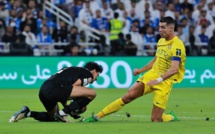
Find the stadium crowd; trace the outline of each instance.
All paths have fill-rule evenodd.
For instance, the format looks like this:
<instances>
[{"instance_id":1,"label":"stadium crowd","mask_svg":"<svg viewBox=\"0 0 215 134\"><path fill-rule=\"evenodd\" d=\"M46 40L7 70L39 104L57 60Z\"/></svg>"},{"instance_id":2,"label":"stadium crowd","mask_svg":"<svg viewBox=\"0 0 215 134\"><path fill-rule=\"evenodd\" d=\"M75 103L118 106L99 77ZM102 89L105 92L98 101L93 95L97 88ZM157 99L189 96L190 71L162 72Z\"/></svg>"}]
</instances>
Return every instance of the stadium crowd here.
<instances>
[{"instance_id":1,"label":"stadium crowd","mask_svg":"<svg viewBox=\"0 0 215 134\"><path fill-rule=\"evenodd\" d=\"M6 55L37 55L36 52L41 49L48 50L52 46L55 50L63 50L59 55L73 56L106 55L120 55L141 56L154 55L156 48L156 43L159 39L159 19L165 16L172 16L176 21L176 26L175 30L176 34L184 43L186 47L186 51L187 55L215 55L215 0L48 0L62 9L72 17L75 23L71 27L62 20L57 25L56 16L45 10L45 14L43 8L43 3L47 0L0 0L0 42L6 43L10 43L10 48L11 52ZM84 37L86 36L84 30L87 26L96 29L102 34L98 35L100 40L92 39L86 41ZM92 42L96 43L96 46L85 47L81 44L84 42ZM17 52L11 53L18 48L22 48L24 53ZM65 43L69 45L52 45L55 43ZM96 35L98 33L91 33Z\"/></svg>"}]
</instances>

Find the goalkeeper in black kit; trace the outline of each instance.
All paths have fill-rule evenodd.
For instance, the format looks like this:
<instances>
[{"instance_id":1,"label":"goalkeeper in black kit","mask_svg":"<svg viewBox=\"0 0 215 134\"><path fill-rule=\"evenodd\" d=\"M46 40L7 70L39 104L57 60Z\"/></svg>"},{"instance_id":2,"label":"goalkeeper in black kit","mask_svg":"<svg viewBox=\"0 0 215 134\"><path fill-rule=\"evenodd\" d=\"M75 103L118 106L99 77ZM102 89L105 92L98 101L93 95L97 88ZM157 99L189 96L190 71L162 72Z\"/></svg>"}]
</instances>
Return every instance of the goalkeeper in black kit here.
<instances>
[{"instance_id":1,"label":"goalkeeper in black kit","mask_svg":"<svg viewBox=\"0 0 215 134\"><path fill-rule=\"evenodd\" d=\"M89 62L83 67L71 67L63 68L53 75L42 84L39 93L39 98L46 110L46 112L42 112L30 111L29 106L23 106L21 110L16 113L10 118L9 122L16 122L22 119L30 117L34 118L35 120L47 122L55 121L64 122L72 122L68 116L69 115L75 119L79 118L81 113L82 113L86 110L86 106L96 97L96 92L92 89L85 87L87 85L92 83L97 80L97 78L103 70L101 66L94 62ZM59 101L64 107L61 111L59 108L58 103ZM72 100L69 105L66 104L68 100Z\"/></svg>"}]
</instances>

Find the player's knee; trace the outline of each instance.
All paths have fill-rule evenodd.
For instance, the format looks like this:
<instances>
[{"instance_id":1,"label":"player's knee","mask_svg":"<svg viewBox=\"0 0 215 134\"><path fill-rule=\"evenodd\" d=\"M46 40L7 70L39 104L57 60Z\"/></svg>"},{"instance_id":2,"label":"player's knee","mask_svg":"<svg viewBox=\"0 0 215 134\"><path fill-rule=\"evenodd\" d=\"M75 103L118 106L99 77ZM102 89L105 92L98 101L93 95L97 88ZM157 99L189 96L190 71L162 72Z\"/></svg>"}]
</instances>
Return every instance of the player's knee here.
<instances>
[{"instance_id":1,"label":"player's knee","mask_svg":"<svg viewBox=\"0 0 215 134\"><path fill-rule=\"evenodd\" d=\"M137 96L132 95L128 93L126 95L122 97L122 99L125 105L126 104L127 104L131 102L137 98L139 97Z\"/></svg>"},{"instance_id":2,"label":"player's knee","mask_svg":"<svg viewBox=\"0 0 215 134\"><path fill-rule=\"evenodd\" d=\"M92 90L89 95L88 98L88 99L93 100L96 96L97 95L95 91L93 90Z\"/></svg>"},{"instance_id":3,"label":"player's knee","mask_svg":"<svg viewBox=\"0 0 215 134\"><path fill-rule=\"evenodd\" d=\"M126 104L130 103L133 99L128 97L122 97L122 102L123 100L124 104Z\"/></svg>"}]
</instances>

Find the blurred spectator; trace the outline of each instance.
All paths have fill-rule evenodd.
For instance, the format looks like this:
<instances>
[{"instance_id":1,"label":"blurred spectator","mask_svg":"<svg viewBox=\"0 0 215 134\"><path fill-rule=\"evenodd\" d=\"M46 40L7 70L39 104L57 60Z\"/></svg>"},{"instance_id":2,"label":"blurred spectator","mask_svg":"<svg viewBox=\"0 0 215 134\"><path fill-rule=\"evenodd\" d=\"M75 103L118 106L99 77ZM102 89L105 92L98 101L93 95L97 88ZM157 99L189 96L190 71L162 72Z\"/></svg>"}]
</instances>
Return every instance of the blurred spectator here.
<instances>
[{"instance_id":1,"label":"blurred spectator","mask_svg":"<svg viewBox=\"0 0 215 134\"><path fill-rule=\"evenodd\" d=\"M136 20L139 22L139 18L137 17L136 12L132 9L130 12L129 18L132 26L135 19Z\"/></svg>"},{"instance_id":2,"label":"blurred spectator","mask_svg":"<svg viewBox=\"0 0 215 134\"><path fill-rule=\"evenodd\" d=\"M154 5L154 9L151 13L151 17L152 15L155 19L156 18L160 19L160 14L162 10L163 10L165 5L160 2L156 1L156 3ZM159 22L158 21L158 23L159 23Z\"/></svg>"},{"instance_id":3,"label":"blurred spectator","mask_svg":"<svg viewBox=\"0 0 215 134\"><path fill-rule=\"evenodd\" d=\"M175 8L173 3L168 3L167 6L167 10L165 12L165 16L169 16L173 18L174 20L175 18L175 13L174 15Z\"/></svg>"},{"instance_id":4,"label":"blurred spectator","mask_svg":"<svg viewBox=\"0 0 215 134\"><path fill-rule=\"evenodd\" d=\"M212 20L211 15L210 18L207 14L207 11L203 9L203 11L202 9L199 17L197 20L197 24L200 25L201 25L202 21L207 21L207 25L209 25L213 23Z\"/></svg>"},{"instance_id":5,"label":"blurred spectator","mask_svg":"<svg viewBox=\"0 0 215 134\"><path fill-rule=\"evenodd\" d=\"M2 42L2 38L5 33L5 25L4 20L0 19L0 42Z\"/></svg>"},{"instance_id":6,"label":"blurred spectator","mask_svg":"<svg viewBox=\"0 0 215 134\"><path fill-rule=\"evenodd\" d=\"M187 34L189 31L189 25L187 23L187 19L185 18L183 18L180 23L180 24L182 27L182 32L183 34Z\"/></svg>"},{"instance_id":7,"label":"blurred spectator","mask_svg":"<svg viewBox=\"0 0 215 134\"><path fill-rule=\"evenodd\" d=\"M80 45L76 44L77 45L72 45L68 46L70 47L70 52L65 55L69 56L86 56L86 54L83 50L82 52Z\"/></svg>"},{"instance_id":8,"label":"blurred spectator","mask_svg":"<svg viewBox=\"0 0 215 134\"><path fill-rule=\"evenodd\" d=\"M128 18L127 11L124 11L123 16L123 21L125 25L124 26L122 31L124 35L125 33L125 35L129 33L131 26L132 21L131 20L129 16Z\"/></svg>"},{"instance_id":9,"label":"blurred spectator","mask_svg":"<svg viewBox=\"0 0 215 134\"><path fill-rule=\"evenodd\" d=\"M71 51L71 46L79 45L78 44L76 41L76 34L70 34L70 35L69 39L70 37L69 41L70 41L68 45L55 45L54 48L57 49L63 50L64 51L60 54L62 55L70 55Z\"/></svg>"},{"instance_id":10,"label":"blurred spectator","mask_svg":"<svg viewBox=\"0 0 215 134\"><path fill-rule=\"evenodd\" d=\"M65 4L66 0L54 0L54 4L58 6L59 5Z\"/></svg>"},{"instance_id":11,"label":"blurred spectator","mask_svg":"<svg viewBox=\"0 0 215 134\"><path fill-rule=\"evenodd\" d=\"M199 43L206 43L204 45L202 44L203 45L199 44L201 45L199 46L201 51L200 50L202 56L203 55L207 55L207 50L208 46L207 45L209 44L207 44L209 41L209 37L205 34L206 28L207 27L203 26L201 28L201 34L198 34L198 35L200 42Z\"/></svg>"},{"instance_id":12,"label":"blurred spectator","mask_svg":"<svg viewBox=\"0 0 215 134\"><path fill-rule=\"evenodd\" d=\"M214 6L215 2L213 3L212 1L208 3L208 11L207 9L208 14L212 17L215 17L215 4Z\"/></svg>"},{"instance_id":13,"label":"blurred spectator","mask_svg":"<svg viewBox=\"0 0 215 134\"><path fill-rule=\"evenodd\" d=\"M173 0L173 4L175 8L175 10L179 12L180 15L182 12L182 8L180 3L179 0Z\"/></svg>"},{"instance_id":14,"label":"blurred spectator","mask_svg":"<svg viewBox=\"0 0 215 134\"><path fill-rule=\"evenodd\" d=\"M118 7L119 9L118 4L119 2L120 4L121 0L109 0L108 3L110 3L110 8L114 10L115 11Z\"/></svg>"},{"instance_id":15,"label":"blurred spectator","mask_svg":"<svg viewBox=\"0 0 215 134\"><path fill-rule=\"evenodd\" d=\"M146 32L146 33L143 37L144 42L145 46L144 44L144 49L147 50L147 55L152 56L154 55L155 51L155 45L153 44L156 44L157 40L156 41L156 36L154 34L153 28L151 27L147 27Z\"/></svg>"},{"instance_id":16,"label":"blurred spectator","mask_svg":"<svg viewBox=\"0 0 215 134\"><path fill-rule=\"evenodd\" d=\"M195 31L195 26L191 25L189 27L189 31L186 35L185 33L185 38L184 42L186 49L186 53L189 55L198 55L199 53L198 48L196 44L198 41L197 37L198 38L194 31Z\"/></svg>"},{"instance_id":17,"label":"blurred spectator","mask_svg":"<svg viewBox=\"0 0 215 134\"><path fill-rule=\"evenodd\" d=\"M78 17L80 11L83 7L83 1L81 0L77 0L77 4L75 4L74 8L75 18Z\"/></svg>"},{"instance_id":18,"label":"blurred spectator","mask_svg":"<svg viewBox=\"0 0 215 134\"><path fill-rule=\"evenodd\" d=\"M139 32L141 33L139 34L143 34L141 35L146 34L146 31L147 27L153 27L153 23L148 16L147 18L144 19L146 20L141 20L141 24L142 28L141 26Z\"/></svg>"},{"instance_id":19,"label":"blurred spectator","mask_svg":"<svg viewBox=\"0 0 215 134\"><path fill-rule=\"evenodd\" d=\"M203 9L207 9L207 2L211 0L197 0L197 2L201 3L203 5Z\"/></svg>"},{"instance_id":20,"label":"blurred spectator","mask_svg":"<svg viewBox=\"0 0 215 134\"><path fill-rule=\"evenodd\" d=\"M28 45L25 41L25 36L21 34L20 33L17 37L16 41L11 43L10 44L10 55L17 56L30 56L28 55L32 56L33 55L33 51L31 47L31 46Z\"/></svg>"},{"instance_id":21,"label":"blurred spectator","mask_svg":"<svg viewBox=\"0 0 215 134\"><path fill-rule=\"evenodd\" d=\"M78 16L79 16L79 22L80 20L79 29L80 31L86 28L86 24L88 26L90 26L91 23L93 18L93 12L90 7L90 0L86 0L85 5L85 7L81 9Z\"/></svg>"},{"instance_id":22,"label":"blurred spectator","mask_svg":"<svg viewBox=\"0 0 215 134\"><path fill-rule=\"evenodd\" d=\"M82 0L70 0L66 0L65 4L63 4L62 9L63 10L71 16L74 22L75 22L76 17L75 6L76 5L77 5L79 1L81 1L83 4ZM78 13L77 16L78 18Z\"/></svg>"},{"instance_id":23,"label":"blurred spectator","mask_svg":"<svg viewBox=\"0 0 215 134\"><path fill-rule=\"evenodd\" d=\"M180 38L184 43L186 39L184 38L186 38L185 35L188 34L189 30L189 26L188 28L188 32L187 33L183 33L183 27L185 26L181 25L178 25L177 28L177 34L175 34L179 37L177 38Z\"/></svg>"},{"instance_id":24,"label":"blurred spectator","mask_svg":"<svg viewBox=\"0 0 215 134\"><path fill-rule=\"evenodd\" d=\"M5 7L5 3L1 1L0 2L0 18L4 20L7 20L5 19L9 17L9 9L8 11Z\"/></svg>"},{"instance_id":25,"label":"blurred spectator","mask_svg":"<svg viewBox=\"0 0 215 134\"><path fill-rule=\"evenodd\" d=\"M122 2L118 2L117 6L118 4L118 7L114 12L118 13L119 17L119 19L122 19L123 17L123 12L125 11L124 4Z\"/></svg>"},{"instance_id":26,"label":"blurred spectator","mask_svg":"<svg viewBox=\"0 0 215 134\"><path fill-rule=\"evenodd\" d=\"M16 11L14 10L10 10L10 17L9 15L7 19L6 17L6 21L4 22L6 22L6 26L10 26L14 27L14 31L15 33L20 31L20 29L21 19L16 16Z\"/></svg>"},{"instance_id":27,"label":"blurred spectator","mask_svg":"<svg viewBox=\"0 0 215 134\"><path fill-rule=\"evenodd\" d=\"M52 34L54 29L58 28L57 27L57 26L56 22L55 22L48 18L39 17L37 20L37 33L40 33L42 29L43 26L47 26L49 30L50 34Z\"/></svg>"},{"instance_id":28,"label":"blurred spectator","mask_svg":"<svg viewBox=\"0 0 215 134\"><path fill-rule=\"evenodd\" d=\"M140 24L139 19L135 19L134 21L133 19L133 24L131 25L136 27L138 32L139 32L140 28Z\"/></svg>"},{"instance_id":29,"label":"blurred spectator","mask_svg":"<svg viewBox=\"0 0 215 134\"><path fill-rule=\"evenodd\" d=\"M211 38L215 29L215 17L213 17L213 23L207 27L206 32L209 38Z\"/></svg>"},{"instance_id":30,"label":"blurred spectator","mask_svg":"<svg viewBox=\"0 0 215 134\"><path fill-rule=\"evenodd\" d=\"M129 9L126 8L126 11L131 14L129 16L132 18L136 17L135 18L135 19L139 19L139 18L141 15L136 5L136 1L135 0L131 0L131 8Z\"/></svg>"},{"instance_id":31,"label":"blurred spectator","mask_svg":"<svg viewBox=\"0 0 215 134\"><path fill-rule=\"evenodd\" d=\"M208 27L208 21L204 19L205 20L202 20L200 24L195 27L195 33L198 35L202 33L202 27L206 27L206 32L207 30L206 34L207 34L209 30Z\"/></svg>"},{"instance_id":32,"label":"blurred spectator","mask_svg":"<svg viewBox=\"0 0 215 134\"><path fill-rule=\"evenodd\" d=\"M23 12L21 21L20 26L20 30L23 31L23 28L27 25L29 25L31 29L31 33L32 31L35 35L37 32L37 22L33 15L32 10L31 9L27 9L27 11L25 12Z\"/></svg>"},{"instance_id":33,"label":"blurred spectator","mask_svg":"<svg viewBox=\"0 0 215 134\"><path fill-rule=\"evenodd\" d=\"M113 11L110 7L109 9L107 2L104 0L102 2L102 6L101 10L102 12L102 16L106 17L108 20L113 19Z\"/></svg>"},{"instance_id":34,"label":"blurred spectator","mask_svg":"<svg viewBox=\"0 0 215 134\"><path fill-rule=\"evenodd\" d=\"M23 6L20 0L15 0L12 4L11 9L16 11L16 16L18 17L22 17L22 14L25 9L24 4Z\"/></svg>"},{"instance_id":35,"label":"blurred spectator","mask_svg":"<svg viewBox=\"0 0 215 134\"><path fill-rule=\"evenodd\" d=\"M215 31L214 29L212 37L209 39L208 46L208 54L211 55L215 55Z\"/></svg>"},{"instance_id":36,"label":"blurred spectator","mask_svg":"<svg viewBox=\"0 0 215 134\"><path fill-rule=\"evenodd\" d=\"M76 42L76 36L77 38L76 34L71 34L70 38L70 42L67 46L63 47L64 53L63 51L63 55L72 56L85 56L86 54L82 49L80 45Z\"/></svg>"},{"instance_id":37,"label":"blurred spectator","mask_svg":"<svg viewBox=\"0 0 215 134\"><path fill-rule=\"evenodd\" d=\"M54 17L54 15L49 11L45 9L44 10L44 17L46 17L50 19L53 19ZM51 1L49 0L43 0L43 4L44 3L47 1ZM51 7L47 5L50 9ZM28 0L27 3L28 5ZM39 13L38 12L38 14L39 14Z\"/></svg>"},{"instance_id":38,"label":"blurred spectator","mask_svg":"<svg viewBox=\"0 0 215 134\"><path fill-rule=\"evenodd\" d=\"M102 0L84 0L87 1L85 2L90 1L90 7L94 15L96 11L97 10L101 8L102 7L98 5L100 4L97 2ZM84 6L85 8L85 3Z\"/></svg>"},{"instance_id":39,"label":"blurred spectator","mask_svg":"<svg viewBox=\"0 0 215 134\"><path fill-rule=\"evenodd\" d=\"M5 5L5 9L7 10L11 10L11 4L10 0L1 0L1 3L2 1Z\"/></svg>"},{"instance_id":40,"label":"blurred spectator","mask_svg":"<svg viewBox=\"0 0 215 134\"><path fill-rule=\"evenodd\" d=\"M126 45L126 40L124 38L124 34L123 33L119 33L118 36L118 42L116 46L115 47L115 52L116 50L115 55L121 56L126 54L124 52L125 43Z\"/></svg>"},{"instance_id":41,"label":"blurred spectator","mask_svg":"<svg viewBox=\"0 0 215 134\"><path fill-rule=\"evenodd\" d=\"M142 27L148 24L147 23L146 21L150 20L148 21L150 21L150 25L151 27L155 27L154 22L151 16L149 11L146 10L144 13L144 16L146 17L142 18L141 17L140 24L141 28Z\"/></svg>"},{"instance_id":42,"label":"blurred spectator","mask_svg":"<svg viewBox=\"0 0 215 134\"><path fill-rule=\"evenodd\" d=\"M131 2L133 1L137 2L134 0L120 0L120 3L121 1L124 5L125 10L129 12L132 7L131 4L132 6Z\"/></svg>"},{"instance_id":43,"label":"blurred spectator","mask_svg":"<svg viewBox=\"0 0 215 134\"><path fill-rule=\"evenodd\" d=\"M136 4L138 11L139 14L140 12L139 16L140 14L139 18L143 17L144 19L144 12L147 11L152 12L153 10L152 1L148 0L139 0L139 2L138 0Z\"/></svg>"},{"instance_id":44,"label":"blurred spectator","mask_svg":"<svg viewBox=\"0 0 215 134\"><path fill-rule=\"evenodd\" d=\"M110 38L111 50L111 54L114 55L116 54L116 49L115 51L117 44L118 46L118 41L117 41L119 37L118 36L119 33L121 33L124 26L124 22L119 19L118 20L119 15L116 11L114 14L114 19L110 21Z\"/></svg>"},{"instance_id":45,"label":"blurred spectator","mask_svg":"<svg viewBox=\"0 0 215 134\"><path fill-rule=\"evenodd\" d=\"M52 36L50 35L49 30L47 26L43 26L42 31L42 32L37 35L37 43L38 43L37 45L40 50L48 50L52 49L53 46L52 45L53 40L52 42ZM42 55L52 55L52 53L48 52L43 52Z\"/></svg>"},{"instance_id":46,"label":"blurred spectator","mask_svg":"<svg viewBox=\"0 0 215 134\"><path fill-rule=\"evenodd\" d=\"M130 34L131 34L131 39L134 44L136 44L138 49L137 50L136 56L137 55L138 56L142 56L143 54L143 39L139 32L138 33L138 28L136 26L132 26Z\"/></svg>"},{"instance_id":47,"label":"blurred spectator","mask_svg":"<svg viewBox=\"0 0 215 134\"><path fill-rule=\"evenodd\" d=\"M202 11L203 7L204 6L200 3L199 3L196 8L192 13L192 17L195 21L197 25L198 20L200 16L200 12ZM191 9L188 10L193 11Z\"/></svg>"},{"instance_id":48,"label":"blurred spectator","mask_svg":"<svg viewBox=\"0 0 215 134\"><path fill-rule=\"evenodd\" d=\"M187 1L189 0L185 0L181 3L182 13L184 9L185 10L187 8L190 10L188 11L193 11L194 9L193 5L192 4Z\"/></svg>"},{"instance_id":49,"label":"blurred spectator","mask_svg":"<svg viewBox=\"0 0 215 134\"><path fill-rule=\"evenodd\" d=\"M70 33L69 35L69 39L70 43L72 41L70 40L73 34L74 35L77 36L75 38L75 42L78 43L80 42L80 34L78 32L78 28L76 26L72 26L69 33Z\"/></svg>"},{"instance_id":50,"label":"blurred spectator","mask_svg":"<svg viewBox=\"0 0 215 134\"><path fill-rule=\"evenodd\" d=\"M41 34L40 32L37 36L37 42L40 43L50 43L46 45L50 45L52 42L52 37L49 32L49 30L47 26L43 26L42 29Z\"/></svg>"},{"instance_id":51,"label":"blurred spectator","mask_svg":"<svg viewBox=\"0 0 215 134\"><path fill-rule=\"evenodd\" d=\"M58 28L54 29L52 36L52 37L55 43L56 42L68 42L67 33L68 35L68 30L67 26L65 22L61 20L59 25Z\"/></svg>"},{"instance_id":52,"label":"blurred spectator","mask_svg":"<svg viewBox=\"0 0 215 134\"><path fill-rule=\"evenodd\" d=\"M35 35L32 31L31 33L31 26L29 25L25 25L24 27L24 31L22 33L25 37L25 42L30 45L33 49L35 48L37 44L37 40Z\"/></svg>"},{"instance_id":53,"label":"blurred spectator","mask_svg":"<svg viewBox=\"0 0 215 134\"><path fill-rule=\"evenodd\" d=\"M129 34L127 34L126 37L126 43L124 49L125 55L130 56L136 56L137 51L137 47L136 44L133 43L131 39L131 35Z\"/></svg>"},{"instance_id":54,"label":"blurred spectator","mask_svg":"<svg viewBox=\"0 0 215 134\"><path fill-rule=\"evenodd\" d=\"M96 17L92 19L91 26L93 28L94 28L99 31L104 32L108 32L109 30L109 24L107 20L107 18L101 16L101 11L100 10L96 10Z\"/></svg>"},{"instance_id":55,"label":"blurred spectator","mask_svg":"<svg viewBox=\"0 0 215 134\"><path fill-rule=\"evenodd\" d=\"M194 19L192 17L192 11L191 11L187 8L186 7L183 11L185 12L179 17L179 21L180 21L185 18L187 20L187 24L188 26L192 25L196 25L196 23Z\"/></svg>"},{"instance_id":56,"label":"blurred spectator","mask_svg":"<svg viewBox=\"0 0 215 134\"><path fill-rule=\"evenodd\" d=\"M36 19L38 16L38 9L36 7L36 1L34 0L29 0L28 4L27 8L28 6L28 10L29 8L32 13L33 15L33 19L34 17Z\"/></svg>"},{"instance_id":57,"label":"blurred spectator","mask_svg":"<svg viewBox=\"0 0 215 134\"><path fill-rule=\"evenodd\" d=\"M108 8L111 8L111 2L115 0L104 0L107 4Z\"/></svg>"},{"instance_id":58,"label":"blurred spectator","mask_svg":"<svg viewBox=\"0 0 215 134\"><path fill-rule=\"evenodd\" d=\"M17 38L16 34L14 32L14 28L12 26L8 26L6 29L6 33L4 34L2 38L2 42L11 43L11 42L15 42Z\"/></svg>"},{"instance_id":59,"label":"blurred spectator","mask_svg":"<svg viewBox=\"0 0 215 134\"><path fill-rule=\"evenodd\" d=\"M107 19L107 18L101 16L101 12L98 8L98 10L96 10L96 14L95 16L97 17L93 18L93 19L91 23L91 27L101 32L102 35L96 34L98 33L94 33L94 31L92 34L96 35L96 36L101 38L101 37L102 36L103 36L102 39L103 37L107 42L106 44L110 44L111 43L108 43L109 39L109 32L110 28L109 28L110 26L108 25L110 25ZM95 40L95 42L99 43L101 41L99 40Z\"/></svg>"},{"instance_id":60,"label":"blurred spectator","mask_svg":"<svg viewBox=\"0 0 215 134\"><path fill-rule=\"evenodd\" d=\"M146 0L145 3L145 5L143 7L144 11L143 12L147 11L151 12L153 9L154 8L150 5L150 1L148 1Z\"/></svg>"}]
</instances>

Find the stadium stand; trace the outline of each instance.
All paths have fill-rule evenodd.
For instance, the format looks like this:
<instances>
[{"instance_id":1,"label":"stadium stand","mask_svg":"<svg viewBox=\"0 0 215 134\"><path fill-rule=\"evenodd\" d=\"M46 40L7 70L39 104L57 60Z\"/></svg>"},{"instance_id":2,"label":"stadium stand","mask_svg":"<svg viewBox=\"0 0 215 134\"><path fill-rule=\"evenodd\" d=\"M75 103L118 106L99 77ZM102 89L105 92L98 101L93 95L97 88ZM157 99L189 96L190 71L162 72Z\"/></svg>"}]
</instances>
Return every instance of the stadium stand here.
<instances>
[{"instance_id":1,"label":"stadium stand","mask_svg":"<svg viewBox=\"0 0 215 134\"><path fill-rule=\"evenodd\" d=\"M132 44L137 46L136 56L148 56L153 55L156 50L156 43L160 37L159 34L159 26L158 26L160 18L164 16L172 16L176 21L175 33L184 42L187 49L187 55L194 56L199 55L215 55L214 41L215 33L215 0L28 0L0 0L0 55L18 55L51 56L74 56L71 48L76 48L76 52L78 49L80 55L84 56L99 55L112 56L110 38L111 27L110 23L114 18L114 13L118 13L120 21L123 21L124 25L119 35L117 35L117 43L113 45L125 45L123 46L115 46L120 49L120 53L114 54L125 56L127 52L127 48L126 44ZM21 34L25 36L25 45L19 45L21 42L17 43L17 39ZM127 41L126 36L131 36L131 43L124 43L120 41ZM19 48L19 54L14 53L17 47ZM30 49L25 47L26 45L30 47ZM20 50L23 47L23 52Z\"/></svg>"}]
</instances>

